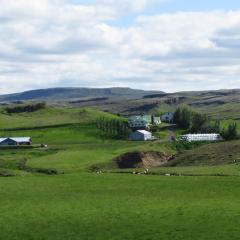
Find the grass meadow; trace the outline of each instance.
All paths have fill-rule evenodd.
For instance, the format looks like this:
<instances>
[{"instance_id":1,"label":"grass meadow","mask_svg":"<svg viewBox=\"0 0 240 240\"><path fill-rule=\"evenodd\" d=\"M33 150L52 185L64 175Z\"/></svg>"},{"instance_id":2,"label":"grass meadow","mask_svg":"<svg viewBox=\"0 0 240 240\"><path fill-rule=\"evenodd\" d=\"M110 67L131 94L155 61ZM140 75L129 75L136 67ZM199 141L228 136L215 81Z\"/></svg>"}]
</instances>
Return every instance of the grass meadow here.
<instances>
[{"instance_id":1,"label":"grass meadow","mask_svg":"<svg viewBox=\"0 0 240 240\"><path fill-rule=\"evenodd\" d=\"M239 217L240 211L239 200L240 196L239 189L240 182L238 178L230 177L225 178L215 177L173 177L169 178L157 176L119 175L112 174L101 175L81 173L82 174L68 174L60 176L35 176L8 178L2 178L0 182L0 212L1 239L106 239L141 239L145 240L172 239L239 239Z\"/></svg>"},{"instance_id":2,"label":"grass meadow","mask_svg":"<svg viewBox=\"0 0 240 240\"><path fill-rule=\"evenodd\" d=\"M239 239L240 209L240 169L238 164L225 164L217 166L188 166L151 169L151 173L157 175L147 175L121 174L114 171L102 174L90 171L92 165L111 163L113 158L125 152L137 150L154 150L172 154L176 153L175 147L169 143L148 142L142 143L107 139L101 131L95 128L93 122L100 115L114 116L91 109L56 109L52 108L29 114L11 115L0 114L1 136L31 136L34 143L42 143L47 144L49 148L17 149L0 149L0 172L10 172L13 177L0 177L0 239L7 240L47 240L56 239L107 240L124 240L195 239L203 240L226 239ZM24 159L29 169L56 169L62 174L50 175L18 169L19 165ZM159 176L166 173L174 173L192 176ZM227 176L215 176L222 172ZM18 130L14 128L23 128Z\"/></svg>"}]
</instances>

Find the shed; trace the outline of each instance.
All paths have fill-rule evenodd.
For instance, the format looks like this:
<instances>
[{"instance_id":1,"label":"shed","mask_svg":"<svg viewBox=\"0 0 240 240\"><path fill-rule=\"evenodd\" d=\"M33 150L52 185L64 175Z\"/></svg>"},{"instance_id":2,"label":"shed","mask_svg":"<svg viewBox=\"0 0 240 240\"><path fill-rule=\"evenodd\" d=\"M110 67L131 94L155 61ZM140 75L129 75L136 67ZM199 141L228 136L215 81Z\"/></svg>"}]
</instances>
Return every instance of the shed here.
<instances>
[{"instance_id":1,"label":"shed","mask_svg":"<svg viewBox=\"0 0 240 240\"><path fill-rule=\"evenodd\" d=\"M130 134L129 140L130 139L132 141L143 141L152 140L152 133L145 130L138 130L134 132Z\"/></svg>"}]
</instances>

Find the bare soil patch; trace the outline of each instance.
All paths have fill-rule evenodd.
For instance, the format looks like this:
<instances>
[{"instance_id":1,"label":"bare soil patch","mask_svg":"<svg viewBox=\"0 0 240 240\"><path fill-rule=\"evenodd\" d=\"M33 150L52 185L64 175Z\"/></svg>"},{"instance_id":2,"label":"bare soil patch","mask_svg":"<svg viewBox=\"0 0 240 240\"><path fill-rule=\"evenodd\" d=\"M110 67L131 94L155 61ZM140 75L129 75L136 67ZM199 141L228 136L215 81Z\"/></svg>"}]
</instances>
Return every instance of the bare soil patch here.
<instances>
[{"instance_id":1,"label":"bare soil patch","mask_svg":"<svg viewBox=\"0 0 240 240\"><path fill-rule=\"evenodd\" d=\"M148 152L136 151L138 152L132 152L121 155L113 160L117 165L120 169L133 168L146 168L157 167L161 166L165 164L172 159L172 156L166 155L165 153L152 151Z\"/></svg>"}]
</instances>

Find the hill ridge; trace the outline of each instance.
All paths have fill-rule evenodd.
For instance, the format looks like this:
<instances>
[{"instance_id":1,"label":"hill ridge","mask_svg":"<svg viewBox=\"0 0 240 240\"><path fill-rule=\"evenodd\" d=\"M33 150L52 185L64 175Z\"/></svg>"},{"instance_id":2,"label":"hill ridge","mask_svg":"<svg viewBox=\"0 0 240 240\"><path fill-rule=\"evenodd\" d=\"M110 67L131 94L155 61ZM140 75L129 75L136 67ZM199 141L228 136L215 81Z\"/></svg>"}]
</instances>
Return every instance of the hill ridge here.
<instances>
[{"instance_id":1,"label":"hill ridge","mask_svg":"<svg viewBox=\"0 0 240 240\"><path fill-rule=\"evenodd\" d=\"M26 91L18 93L0 95L0 101L4 102L5 101L14 101L37 100L54 100L73 99L77 99L81 98L83 99L101 97L105 97L111 99L130 99L141 98L146 95L153 94L161 94L164 92L158 91L146 91L138 89L134 89L125 87L101 88L77 88L71 87L63 88L51 88L31 90Z\"/></svg>"}]
</instances>

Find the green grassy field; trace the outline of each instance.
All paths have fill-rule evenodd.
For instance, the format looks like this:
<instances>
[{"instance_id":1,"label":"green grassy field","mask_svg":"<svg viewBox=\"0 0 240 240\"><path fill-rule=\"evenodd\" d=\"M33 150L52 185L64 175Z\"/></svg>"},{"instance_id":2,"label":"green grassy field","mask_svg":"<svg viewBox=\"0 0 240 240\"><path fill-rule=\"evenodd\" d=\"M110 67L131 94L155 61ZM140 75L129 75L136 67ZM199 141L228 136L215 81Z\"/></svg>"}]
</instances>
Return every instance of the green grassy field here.
<instances>
[{"instance_id":1,"label":"green grassy field","mask_svg":"<svg viewBox=\"0 0 240 240\"><path fill-rule=\"evenodd\" d=\"M48 144L48 148L17 149L0 149L0 173L9 173L13 177L0 177L0 239L9 240L19 239L28 240L68 239L95 240L108 240L137 239L141 240L176 239L239 239L239 221L240 207L239 203L240 169L238 164L231 164L227 162L217 166L164 167L150 170L153 175L120 174L113 171L103 174L99 174L90 171L93 165L110 164L113 158L123 153L137 150L146 151L151 150L164 152L168 154L176 154L176 147L172 143L144 142L137 143L121 140L107 139L100 130L95 128L93 121L100 115L111 117L117 117L91 109L58 109L50 108L29 114L11 115L0 114L1 129L20 128L32 128L40 126L52 126L39 129L9 130L1 131L1 136L31 136L34 142ZM34 171L37 169L55 169L60 174L54 175L49 175ZM164 173L173 173L198 176L156 176ZM19 167L25 160L27 169ZM226 177L212 176L225 173ZM56 125L69 124L64 126Z\"/></svg>"},{"instance_id":2,"label":"green grassy field","mask_svg":"<svg viewBox=\"0 0 240 240\"><path fill-rule=\"evenodd\" d=\"M7 114L4 111L4 109L0 109L0 129L28 128L31 128L45 126L52 126L68 124L79 123L83 123L85 124L94 121L97 117L101 116L110 117L115 117L113 115L99 111L89 108L84 108L80 109L74 108L61 108L47 107L47 108L35 112L29 113Z\"/></svg>"},{"instance_id":3,"label":"green grassy field","mask_svg":"<svg viewBox=\"0 0 240 240\"><path fill-rule=\"evenodd\" d=\"M174 177L170 178L155 176L109 175L78 174L51 177L39 176L21 178L1 179L0 184L1 203L0 212L1 239L112 239L116 240L127 239L198 239L239 239L239 214L240 210L239 203L239 178L185 177Z\"/></svg>"}]
</instances>

